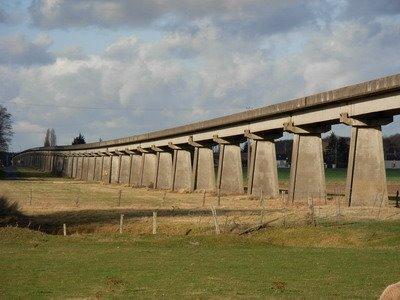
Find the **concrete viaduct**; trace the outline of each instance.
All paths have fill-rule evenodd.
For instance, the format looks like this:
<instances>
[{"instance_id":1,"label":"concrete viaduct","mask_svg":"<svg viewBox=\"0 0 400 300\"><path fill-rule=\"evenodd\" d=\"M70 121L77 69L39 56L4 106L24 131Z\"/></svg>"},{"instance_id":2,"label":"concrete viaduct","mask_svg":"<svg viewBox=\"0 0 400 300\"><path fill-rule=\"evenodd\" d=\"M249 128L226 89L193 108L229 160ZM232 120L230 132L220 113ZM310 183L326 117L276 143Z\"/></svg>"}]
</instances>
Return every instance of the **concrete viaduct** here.
<instances>
[{"instance_id":1,"label":"concrete viaduct","mask_svg":"<svg viewBox=\"0 0 400 300\"><path fill-rule=\"evenodd\" d=\"M209 120L163 130L112 140L81 145L33 148L20 153L13 158L14 165L31 167L73 178L84 180L126 184L135 187L147 187L177 191L182 189L214 191L218 190L224 194L244 194L244 187L240 143L249 140L251 145L247 191L248 195L259 195L261 191L266 196L275 198L278 194L278 180L275 147L274 141L285 132L293 134L293 146L289 188L289 199L294 202L303 201L309 197L318 198L325 198L326 192L321 134L330 130L332 125L342 123L351 127L351 140L346 187L346 197L349 205L371 205L379 196L384 202L388 199L386 180L381 126L393 122L393 116L400 113L400 74L386 77L281 103ZM217 172L215 172L212 147L216 145L220 146Z\"/></svg>"}]
</instances>

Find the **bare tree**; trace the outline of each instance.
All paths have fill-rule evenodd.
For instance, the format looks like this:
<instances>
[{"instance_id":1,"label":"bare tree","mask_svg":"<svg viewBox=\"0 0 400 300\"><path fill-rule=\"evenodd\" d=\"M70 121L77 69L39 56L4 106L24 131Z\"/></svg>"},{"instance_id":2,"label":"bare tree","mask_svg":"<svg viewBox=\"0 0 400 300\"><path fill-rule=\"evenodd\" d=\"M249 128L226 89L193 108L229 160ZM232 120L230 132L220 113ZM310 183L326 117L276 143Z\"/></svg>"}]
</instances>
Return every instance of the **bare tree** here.
<instances>
[{"instance_id":1,"label":"bare tree","mask_svg":"<svg viewBox=\"0 0 400 300\"><path fill-rule=\"evenodd\" d=\"M50 129L48 129L47 128L45 137L44 142L44 147L50 147Z\"/></svg>"},{"instance_id":2,"label":"bare tree","mask_svg":"<svg viewBox=\"0 0 400 300\"><path fill-rule=\"evenodd\" d=\"M11 114L9 113L8 112L6 108L0 105L0 150L3 151L8 151L9 144L11 140L13 134L12 125Z\"/></svg>"},{"instance_id":3,"label":"bare tree","mask_svg":"<svg viewBox=\"0 0 400 300\"><path fill-rule=\"evenodd\" d=\"M51 127L50 134L50 146L56 146L57 144L57 138L55 132L56 131L52 128Z\"/></svg>"},{"instance_id":4,"label":"bare tree","mask_svg":"<svg viewBox=\"0 0 400 300\"><path fill-rule=\"evenodd\" d=\"M52 128L50 128L46 130L46 133L44 141L44 147L52 147L57 145L57 138L55 132L56 131Z\"/></svg>"}]
</instances>

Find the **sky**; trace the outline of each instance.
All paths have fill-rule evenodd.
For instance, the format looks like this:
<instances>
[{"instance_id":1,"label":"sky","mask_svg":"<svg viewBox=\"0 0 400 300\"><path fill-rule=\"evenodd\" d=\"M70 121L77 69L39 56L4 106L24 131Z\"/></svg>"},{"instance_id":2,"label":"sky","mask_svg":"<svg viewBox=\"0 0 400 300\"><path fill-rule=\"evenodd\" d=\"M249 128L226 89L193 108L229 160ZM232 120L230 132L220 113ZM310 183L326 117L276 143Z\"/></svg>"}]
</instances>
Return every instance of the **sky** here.
<instances>
[{"instance_id":1,"label":"sky","mask_svg":"<svg viewBox=\"0 0 400 300\"><path fill-rule=\"evenodd\" d=\"M193 0L44 0L23 1L0 0L0 104L6 107L13 116L14 136L10 150L18 151L43 145L46 128L55 128L59 145L68 144L81 132L88 142L122 137L175 126L264 106L400 72L400 0L325 0L321 1ZM394 123L384 127L384 135L400 132L400 121L397 116ZM335 130L339 135L348 135L349 128L336 125Z\"/></svg>"}]
</instances>

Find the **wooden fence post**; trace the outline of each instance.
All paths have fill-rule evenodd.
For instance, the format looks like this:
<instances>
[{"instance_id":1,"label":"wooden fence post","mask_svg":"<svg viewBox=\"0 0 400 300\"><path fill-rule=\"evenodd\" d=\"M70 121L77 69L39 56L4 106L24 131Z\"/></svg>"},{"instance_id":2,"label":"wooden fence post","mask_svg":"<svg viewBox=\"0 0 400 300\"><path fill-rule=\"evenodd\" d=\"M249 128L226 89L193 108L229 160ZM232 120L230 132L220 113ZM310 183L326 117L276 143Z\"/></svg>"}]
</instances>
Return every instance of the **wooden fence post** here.
<instances>
[{"instance_id":1,"label":"wooden fence post","mask_svg":"<svg viewBox=\"0 0 400 300\"><path fill-rule=\"evenodd\" d=\"M218 236L220 234L220 230L217 218L217 215L215 207L211 206L211 210L213 217L214 224L215 228L215 232Z\"/></svg>"},{"instance_id":2,"label":"wooden fence post","mask_svg":"<svg viewBox=\"0 0 400 300\"><path fill-rule=\"evenodd\" d=\"M122 191L120 188L118 196L118 206L121 206L121 199L122 195Z\"/></svg>"},{"instance_id":3,"label":"wooden fence post","mask_svg":"<svg viewBox=\"0 0 400 300\"><path fill-rule=\"evenodd\" d=\"M120 218L119 229L119 233L122 234L123 232L123 222L124 214L120 214Z\"/></svg>"},{"instance_id":4,"label":"wooden fence post","mask_svg":"<svg viewBox=\"0 0 400 300\"><path fill-rule=\"evenodd\" d=\"M152 226L152 233L154 236L157 232L157 212L155 211L153 211L153 216L152 221L153 219Z\"/></svg>"},{"instance_id":5,"label":"wooden fence post","mask_svg":"<svg viewBox=\"0 0 400 300\"><path fill-rule=\"evenodd\" d=\"M67 228L65 222L63 225L63 235L66 236L67 234Z\"/></svg>"}]
</instances>

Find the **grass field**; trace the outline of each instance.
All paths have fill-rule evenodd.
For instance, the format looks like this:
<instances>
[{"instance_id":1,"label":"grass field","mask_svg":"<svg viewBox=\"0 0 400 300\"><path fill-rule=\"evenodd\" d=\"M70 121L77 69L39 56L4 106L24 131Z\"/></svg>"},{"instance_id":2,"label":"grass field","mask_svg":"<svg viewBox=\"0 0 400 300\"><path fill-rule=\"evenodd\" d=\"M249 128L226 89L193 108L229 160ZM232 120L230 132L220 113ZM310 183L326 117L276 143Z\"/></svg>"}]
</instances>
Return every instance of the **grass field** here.
<instances>
[{"instance_id":1,"label":"grass field","mask_svg":"<svg viewBox=\"0 0 400 300\"><path fill-rule=\"evenodd\" d=\"M345 182L347 170L342 168L337 168L339 169L325 169L325 175L327 182ZM387 169L386 172L387 180L390 181L396 181L400 182L400 169ZM278 169L278 176L280 181L288 181L290 176L290 169Z\"/></svg>"},{"instance_id":2,"label":"grass field","mask_svg":"<svg viewBox=\"0 0 400 300\"><path fill-rule=\"evenodd\" d=\"M377 298L386 285L400 279L397 258L400 252L400 222L388 223L368 223L332 228L316 228L276 229L247 237L229 236L133 237L129 235L76 235L67 237L46 235L24 229L10 228L0 229L1 248L0 267L3 271L0 280L0 295L10 298L41 297L51 298L66 297L130 297L223 296L260 297L271 296L303 298ZM320 238L321 233L326 240L318 246L310 246L302 242ZM288 237L297 240L297 246L285 246ZM329 246L333 237L343 240L336 247ZM358 240L357 245L347 243L346 238Z\"/></svg>"},{"instance_id":3,"label":"grass field","mask_svg":"<svg viewBox=\"0 0 400 300\"><path fill-rule=\"evenodd\" d=\"M0 191L21 208L13 215L0 213L0 266L0 298L105 298L116 297L129 298L176 297L197 298L221 297L226 298L349 298L376 299L387 285L400 280L398 259L400 252L400 210L391 206L387 208L373 207L354 209L338 205L340 197L331 199L326 203L316 203L315 210L316 227L309 225L310 212L307 205L286 205L283 199L264 203L244 197L221 197L221 205L217 207L221 235L215 235L213 220L208 207L218 204L215 195L207 194L203 204L203 195L174 193L95 183L88 183L62 178L53 178L47 174L21 168L19 180L0 180ZM245 229L260 223L260 218L265 221L281 218L263 229L250 234L238 235ZM152 211L158 211L157 235L152 235ZM121 212L125 215L123 233L118 235L118 223ZM62 223L67 223L67 236L62 236ZM117 199L121 189L122 200Z\"/></svg>"}]
</instances>

